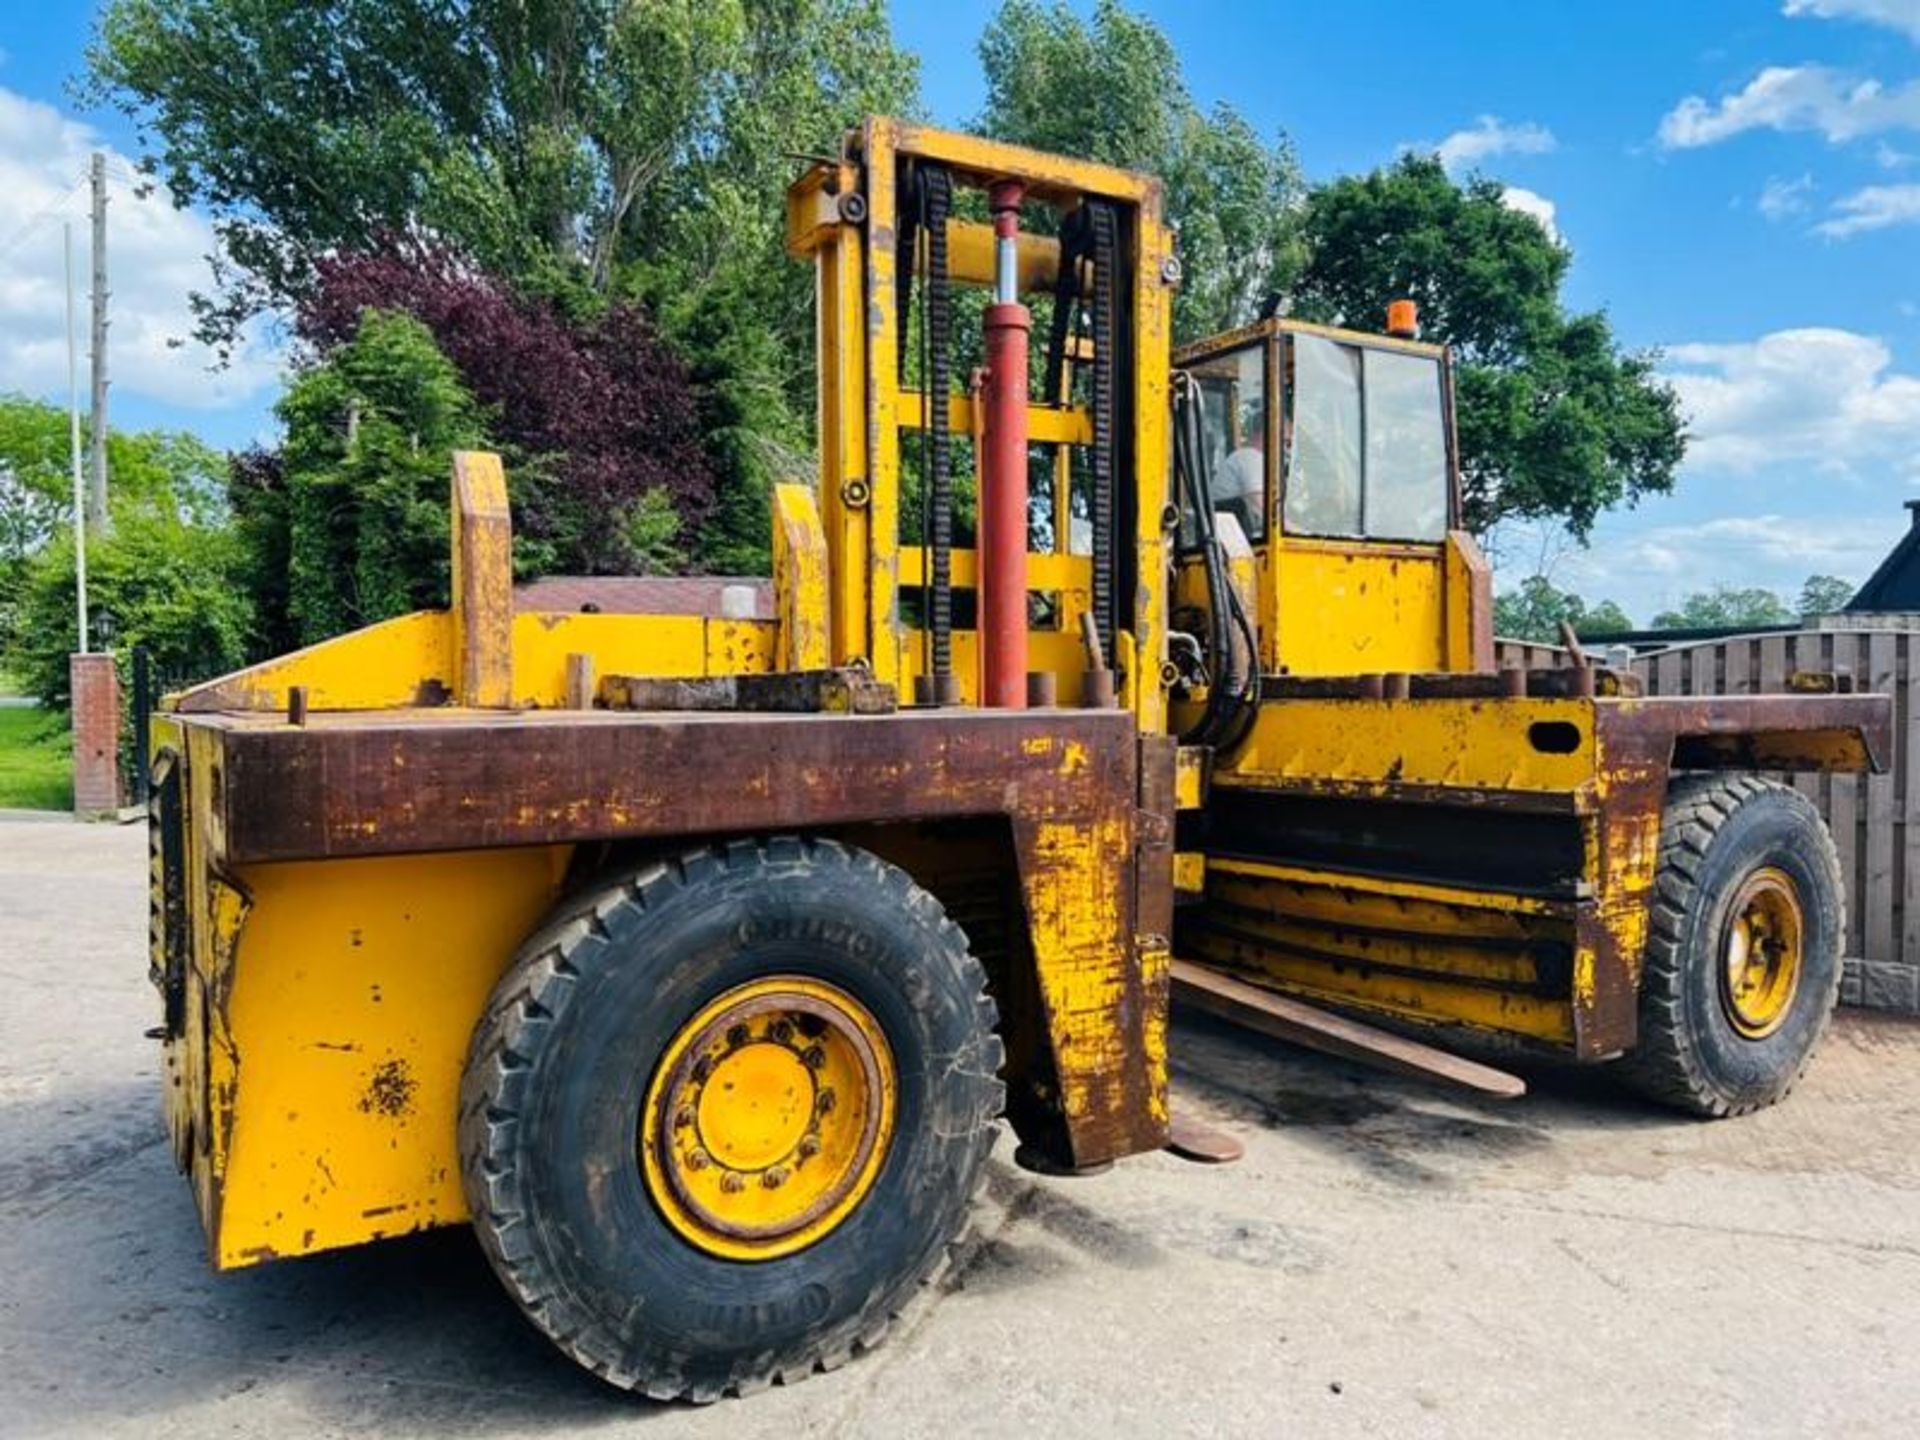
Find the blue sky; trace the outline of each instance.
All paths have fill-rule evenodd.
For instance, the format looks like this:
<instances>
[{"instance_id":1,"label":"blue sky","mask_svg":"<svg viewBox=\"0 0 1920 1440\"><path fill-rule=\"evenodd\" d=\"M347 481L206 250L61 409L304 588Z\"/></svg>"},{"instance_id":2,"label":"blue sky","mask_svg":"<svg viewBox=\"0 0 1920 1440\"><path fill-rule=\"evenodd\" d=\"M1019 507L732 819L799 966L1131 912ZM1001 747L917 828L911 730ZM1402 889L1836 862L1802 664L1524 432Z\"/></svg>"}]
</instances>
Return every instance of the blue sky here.
<instances>
[{"instance_id":1,"label":"blue sky","mask_svg":"<svg viewBox=\"0 0 1920 1440\"><path fill-rule=\"evenodd\" d=\"M1373 167L1408 145L1442 146L1462 171L1476 167L1512 186L1514 201L1547 215L1575 251L1570 302L1607 309L1626 344L1660 348L1691 413L1695 444L1676 496L1607 518L1584 553L1553 536L1513 531L1498 537L1503 575L1516 579L1545 557L1558 581L1622 601L1638 619L1715 580L1792 590L1813 571L1861 579L1907 524L1901 501L1920 497L1920 90L1920 0L1620 0L1607 6L1455 0L1450 3L1200 3L1144 5L1176 43L1197 100L1233 104L1265 131L1286 130L1312 179ZM0 21L0 386L49 393L65 383L58 337L59 217L83 208L58 198L97 139L129 157L137 146L119 116L78 113L61 82L77 69L92 5L49 0ZM170 348L207 237L204 223L116 189L116 418L186 426L220 443L240 443L268 426L276 364L268 336L226 376L208 376L194 350ZM995 6L987 0L894 5L898 38L922 55L925 100L937 120L964 124L984 103L974 43Z\"/></svg>"}]
</instances>

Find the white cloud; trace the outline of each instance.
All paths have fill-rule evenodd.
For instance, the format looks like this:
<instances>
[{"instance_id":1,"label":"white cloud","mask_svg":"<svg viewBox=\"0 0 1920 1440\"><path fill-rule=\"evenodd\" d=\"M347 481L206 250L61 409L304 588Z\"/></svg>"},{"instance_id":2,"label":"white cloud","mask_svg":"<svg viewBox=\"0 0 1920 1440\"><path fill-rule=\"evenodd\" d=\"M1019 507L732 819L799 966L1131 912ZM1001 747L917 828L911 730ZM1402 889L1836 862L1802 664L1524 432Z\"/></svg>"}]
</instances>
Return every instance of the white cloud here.
<instances>
[{"instance_id":1,"label":"white cloud","mask_svg":"<svg viewBox=\"0 0 1920 1440\"><path fill-rule=\"evenodd\" d=\"M1509 123L1492 114L1483 114L1469 128L1454 132L1436 144L1427 143L1402 149L1432 151L1451 174L1479 166L1481 162L1505 155L1537 155L1552 152L1558 144L1550 130L1535 122ZM1509 208L1534 217L1552 237L1559 240L1554 202L1528 188L1504 185L1500 197Z\"/></svg>"},{"instance_id":2,"label":"white cloud","mask_svg":"<svg viewBox=\"0 0 1920 1440\"><path fill-rule=\"evenodd\" d=\"M1690 580L1716 569L1737 575L1751 565L1782 566L1804 573L1863 573L1873 566L1888 547L1886 518L1856 517L1828 521L1798 515L1723 516L1693 525L1655 527L1628 543L1622 561L1658 574ZM1703 570L1699 556L1716 557Z\"/></svg>"},{"instance_id":3,"label":"white cloud","mask_svg":"<svg viewBox=\"0 0 1920 1440\"><path fill-rule=\"evenodd\" d=\"M1920 376L1896 370L1889 346L1874 337L1832 327L1777 331L1743 343L1673 345L1668 349L1662 371L1678 391L1692 437L1676 495L1601 517L1590 549L1560 550L1552 567L1554 581L1591 599L1613 598L1641 623L1690 594L1721 582L1772 589L1791 600L1809 574L1833 574L1859 583L1908 528L1898 500L1920 494ZM1521 535L1501 579L1513 584L1554 548Z\"/></svg>"},{"instance_id":4,"label":"white cloud","mask_svg":"<svg viewBox=\"0 0 1920 1440\"><path fill-rule=\"evenodd\" d=\"M1853 19L1894 28L1920 42L1920 0L1785 0L1784 13L1789 16L1803 16L1825 19Z\"/></svg>"},{"instance_id":5,"label":"white cloud","mask_svg":"<svg viewBox=\"0 0 1920 1440\"><path fill-rule=\"evenodd\" d=\"M1757 201L1757 208L1768 221L1777 222L1805 212L1809 207L1809 198L1815 183L1810 173L1793 180L1771 177L1767 180Z\"/></svg>"},{"instance_id":6,"label":"white cloud","mask_svg":"<svg viewBox=\"0 0 1920 1440\"><path fill-rule=\"evenodd\" d=\"M208 257L216 240L204 216L175 208L163 187L142 198L128 159L105 147L92 129L43 104L0 86L0 194L7 197L9 222L0 235L0 388L36 395L64 395L67 375L61 220L74 220L76 278L84 286L89 262L85 185L74 188L94 149L107 149L111 321L108 370L114 389L189 409L220 409L243 402L278 379L281 358L256 332L226 370L210 371L211 353L199 343L178 344L193 328L187 295L209 285ZM80 343L86 344L85 294L81 294Z\"/></svg>"},{"instance_id":7,"label":"white cloud","mask_svg":"<svg viewBox=\"0 0 1920 1440\"><path fill-rule=\"evenodd\" d=\"M1808 575L1836 575L1857 584L1865 579L1907 528L1907 517L1889 500L1859 514L1814 516L1767 513L1722 516L1691 524L1660 524L1634 529L1630 518L1604 521L1592 549L1568 553L1556 568L1555 581L1591 598L1608 597L1623 605L1634 620L1645 626L1656 613L1718 583L1770 589L1792 603ZM1726 505L1737 508L1741 498L1728 495ZM1697 492L1707 486L1682 481Z\"/></svg>"},{"instance_id":8,"label":"white cloud","mask_svg":"<svg viewBox=\"0 0 1920 1440\"><path fill-rule=\"evenodd\" d=\"M1830 327L1776 331L1749 343L1676 345L1667 351L1664 369L1679 395L1691 432L1687 466L1698 471L1748 474L1782 463L1806 464L1833 475L1892 471L1920 484L1920 377L1894 372L1888 345L1874 337Z\"/></svg>"},{"instance_id":9,"label":"white cloud","mask_svg":"<svg viewBox=\"0 0 1920 1440\"><path fill-rule=\"evenodd\" d=\"M1912 153L1900 150L1883 140L1877 144L1875 151L1875 162L1881 169L1896 170L1904 168L1914 163L1916 156Z\"/></svg>"},{"instance_id":10,"label":"white cloud","mask_svg":"<svg viewBox=\"0 0 1920 1440\"><path fill-rule=\"evenodd\" d=\"M1688 97L1663 118L1657 134L1661 144L1669 149L1693 148L1714 144L1750 130L1815 131L1834 144L1890 130L1920 129L1920 80L1891 88L1874 79L1859 79L1820 65L1765 68L1743 89L1714 103L1698 96Z\"/></svg>"},{"instance_id":11,"label":"white cloud","mask_svg":"<svg viewBox=\"0 0 1920 1440\"><path fill-rule=\"evenodd\" d=\"M1552 152L1557 142L1549 129L1535 122L1506 123L1495 115L1481 115L1471 127L1450 134L1432 148L1448 171L1467 168L1489 159L1508 154L1534 155Z\"/></svg>"},{"instance_id":12,"label":"white cloud","mask_svg":"<svg viewBox=\"0 0 1920 1440\"><path fill-rule=\"evenodd\" d=\"M1501 199L1508 208L1534 217L1552 238L1557 240L1561 238L1556 222L1557 208L1554 202L1532 190L1515 186L1505 186L1502 191Z\"/></svg>"},{"instance_id":13,"label":"white cloud","mask_svg":"<svg viewBox=\"0 0 1920 1440\"><path fill-rule=\"evenodd\" d=\"M1505 592L1542 567L1557 586L1574 590L1591 602L1604 598L1617 602L1641 626L1688 595L1720 583L1770 589L1792 603L1808 575L1831 574L1858 583L1866 578L1910 524L1894 496L1858 497L1851 513L1793 514L1755 507L1741 481L1690 476L1682 478L1680 499L1651 502L1649 508L1603 515L1590 548L1572 547L1558 531L1536 527L1513 535L1496 565L1496 585ZM1668 512L1702 501L1733 512L1689 523L1654 519L1650 511Z\"/></svg>"},{"instance_id":14,"label":"white cloud","mask_svg":"<svg viewBox=\"0 0 1920 1440\"><path fill-rule=\"evenodd\" d=\"M1920 184L1908 183L1895 185L1869 186L1841 198L1834 203L1832 216L1814 227L1816 232L1833 239L1843 239L1861 233L1899 225L1920 223Z\"/></svg>"}]
</instances>

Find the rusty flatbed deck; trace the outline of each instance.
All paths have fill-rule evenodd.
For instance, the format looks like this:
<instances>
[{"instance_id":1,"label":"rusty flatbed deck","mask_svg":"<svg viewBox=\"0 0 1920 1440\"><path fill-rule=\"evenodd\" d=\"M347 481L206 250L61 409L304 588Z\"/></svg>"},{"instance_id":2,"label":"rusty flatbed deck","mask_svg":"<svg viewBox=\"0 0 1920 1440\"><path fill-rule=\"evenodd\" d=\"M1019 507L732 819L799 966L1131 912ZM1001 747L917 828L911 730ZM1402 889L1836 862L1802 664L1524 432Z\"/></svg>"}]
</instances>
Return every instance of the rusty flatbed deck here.
<instances>
[{"instance_id":1,"label":"rusty flatbed deck","mask_svg":"<svg viewBox=\"0 0 1920 1440\"><path fill-rule=\"evenodd\" d=\"M210 732L224 773L220 806L225 855L235 863L713 833L975 815L1005 815L1015 820L1130 818L1136 793L1138 745L1131 716L1122 711L908 711L886 716L747 715L699 712L419 710L313 714L303 726L266 712L225 712L176 717L184 729Z\"/></svg>"},{"instance_id":2,"label":"rusty flatbed deck","mask_svg":"<svg viewBox=\"0 0 1920 1440\"><path fill-rule=\"evenodd\" d=\"M1166 937L1171 927L1172 741L1140 738L1125 710L913 711L874 716L560 710L492 711L449 707L309 714L301 725L267 710L164 715L155 732L196 795L194 855L209 866L230 922L217 940L211 907L199 916L207 1012L219 1012L239 969L286 997L308 984L345 985L365 1025L383 1023L387 1011L364 997L426 966L445 983L457 975L472 995L438 1016L431 1056L405 1035L391 1040L448 1110L473 1015L525 928L460 928L483 899L446 890L440 854L453 852L497 888L508 871L527 892L520 909L537 917L569 845L610 840L698 845L703 838L849 830L869 848L912 847L926 821L977 820L1005 838L1009 904L1025 909L1024 985L1033 986L1026 1044L1049 1046L1045 1095L1015 1088L1009 1105L1054 1106L1072 1164L1091 1165L1165 1143ZM245 1263L259 1243L285 1254L308 1247L264 1218L251 1229L211 1202L224 1263ZM293 904L331 876L352 896L354 938L314 939L308 914ZM271 1033L277 1015L335 1012L331 996L278 1003L260 1022ZM460 1218L458 1195L440 1185L420 1224ZM266 1054L273 1036L249 1033L233 1040L234 1053ZM500 856L536 852L540 862L513 870ZM318 945L329 957L321 966L295 962ZM314 1243L341 1244L344 1230Z\"/></svg>"}]
</instances>

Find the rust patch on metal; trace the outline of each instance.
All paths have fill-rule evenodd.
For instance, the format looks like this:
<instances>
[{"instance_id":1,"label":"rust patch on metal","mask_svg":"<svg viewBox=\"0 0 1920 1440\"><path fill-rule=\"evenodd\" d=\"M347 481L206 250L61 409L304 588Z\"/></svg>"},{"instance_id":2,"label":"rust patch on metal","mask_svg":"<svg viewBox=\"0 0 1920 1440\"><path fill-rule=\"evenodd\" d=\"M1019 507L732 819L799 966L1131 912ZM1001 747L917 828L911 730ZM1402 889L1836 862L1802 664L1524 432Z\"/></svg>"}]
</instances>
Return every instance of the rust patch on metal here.
<instances>
[{"instance_id":1,"label":"rust patch on metal","mask_svg":"<svg viewBox=\"0 0 1920 1440\"><path fill-rule=\"evenodd\" d=\"M1705 768L1856 771L1883 768L1892 755L1892 699L1876 695L1685 696L1599 702L1594 706L1598 757L1594 811L1587 838L1587 871L1596 882L1594 902L1579 908L1573 998L1578 1054L1596 1059L1631 1048L1637 1038L1638 994L1666 792L1673 769Z\"/></svg>"},{"instance_id":2,"label":"rust patch on metal","mask_svg":"<svg viewBox=\"0 0 1920 1440\"><path fill-rule=\"evenodd\" d=\"M403 1060L395 1058L383 1062L373 1071L358 1107L362 1113L379 1115L394 1120L402 1119L411 1112L418 1083Z\"/></svg>"},{"instance_id":3,"label":"rust patch on metal","mask_svg":"<svg viewBox=\"0 0 1920 1440\"><path fill-rule=\"evenodd\" d=\"M236 863L641 838L683 839L894 822L1004 817L1011 822L1046 1031L1057 1066L1059 1109L1077 1166L1160 1147L1166 1136L1166 916L1155 911L1171 900L1172 743L1154 745L1145 790L1133 716L1124 711L955 711L833 716L682 712L559 711L507 712L442 711L318 715L303 729L230 713L192 719L227 764L228 857ZM411 1092L391 1073L368 1090L367 1112L397 1116Z\"/></svg>"}]
</instances>

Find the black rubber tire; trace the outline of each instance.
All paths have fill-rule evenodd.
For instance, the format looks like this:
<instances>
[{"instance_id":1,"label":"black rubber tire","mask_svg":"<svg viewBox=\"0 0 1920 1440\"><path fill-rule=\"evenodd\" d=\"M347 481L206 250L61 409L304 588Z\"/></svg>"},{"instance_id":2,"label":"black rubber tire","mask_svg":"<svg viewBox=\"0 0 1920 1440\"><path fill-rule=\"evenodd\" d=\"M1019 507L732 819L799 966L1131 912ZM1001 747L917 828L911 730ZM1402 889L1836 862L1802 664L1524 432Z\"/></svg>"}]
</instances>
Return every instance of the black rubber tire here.
<instances>
[{"instance_id":1,"label":"black rubber tire","mask_svg":"<svg viewBox=\"0 0 1920 1440\"><path fill-rule=\"evenodd\" d=\"M1698 1117L1718 1118L1751 1112L1783 1099L1801 1075L1838 1002L1845 928L1843 881L1837 851L1816 808L1791 787L1756 776L1684 777L1671 788L1665 810L1639 1004L1639 1043L1624 1064L1624 1074L1644 1095ZM1803 914L1803 971L1786 1017L1775 1032L1758 1040L1740 1034L1727 1016L1720 997L1720 944L1727 907L1746 878L1761 866L1776 866L1792 880Z\"/></svg>"},{"instance_id":2,"label":"black rubber tire","mask_svg":"<svg viewBox=\"0 0 1920 1440\"><path fill-rule=\"evenodd\" d=\"M497 1273L533 1323L576 1361L613 1384L661 1399L713 1400L828 1369L878 1342L906 1303L935 1277L962 1236L1004 1100L996 1009L964 935L904 872L866 853L829 841L782 838L700 850L609 883L566 904L521 948L477 1026L463 1081L458 1138L465 1189L478 1237ZM801 973L836 984L864 1003L887 1036L898 1075L897 1126L872 1191L838 1227L807 1248L777 1259L746 1263L710 1256L670 1229L647 1192L636 1154L642 1104L659 1057L682 1025L717 994L769 973Z\"/></svg>"}]
</instances>

